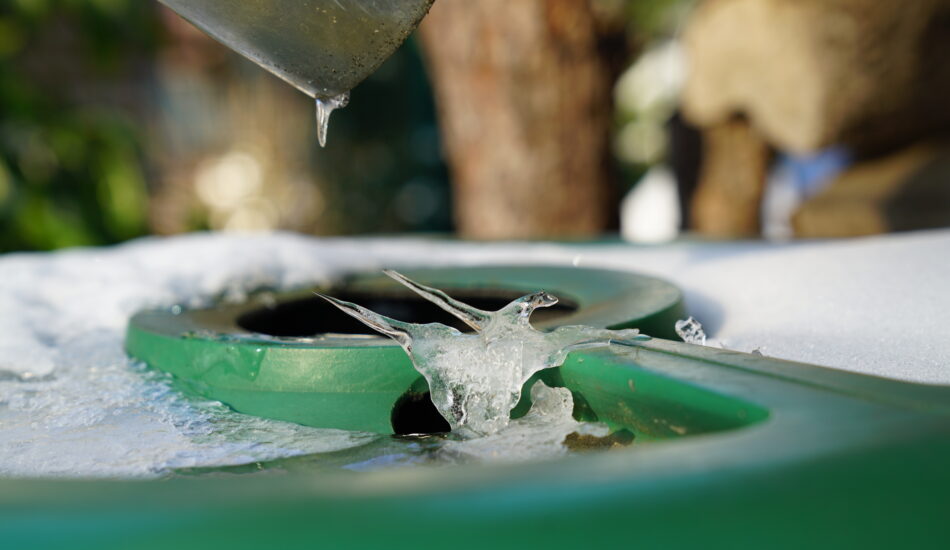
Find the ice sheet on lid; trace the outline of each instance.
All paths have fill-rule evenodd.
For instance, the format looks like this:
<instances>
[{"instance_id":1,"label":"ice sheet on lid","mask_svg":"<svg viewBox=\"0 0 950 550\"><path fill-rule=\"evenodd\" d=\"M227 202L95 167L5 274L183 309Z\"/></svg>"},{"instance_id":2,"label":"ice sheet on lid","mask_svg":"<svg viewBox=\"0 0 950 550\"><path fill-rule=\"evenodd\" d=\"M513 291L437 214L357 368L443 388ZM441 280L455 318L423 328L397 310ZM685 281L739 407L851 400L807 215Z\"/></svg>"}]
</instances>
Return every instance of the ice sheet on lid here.
<instances>
[{"instance_id":1,"label":"ice sheet on lid","mask_svg":"<svg viewBox=\"0 0 950 550\"><path fill-rule=\"evenodd\" d=\"M0 457L0 474L26 476L153 476L174 467L241 463L292 455L336 450L365 443L371 435L332 430L319 430L237 414L218 403L194 401L172 390L159 374L146 371L125 357L122 346L125 324L132 313L144 307L178 304L199 304L223 294L237 299L253 288L298 286L331 276L341 266L353 267L366 263L341 243L315 246L313 242L292 236L240 239L194 236L180 239L148 240L117 248L67 251L54 254L10 255L0 258ZM310 248L310 255L298 256L301 247Z\"/></svg>"}]
</instances>

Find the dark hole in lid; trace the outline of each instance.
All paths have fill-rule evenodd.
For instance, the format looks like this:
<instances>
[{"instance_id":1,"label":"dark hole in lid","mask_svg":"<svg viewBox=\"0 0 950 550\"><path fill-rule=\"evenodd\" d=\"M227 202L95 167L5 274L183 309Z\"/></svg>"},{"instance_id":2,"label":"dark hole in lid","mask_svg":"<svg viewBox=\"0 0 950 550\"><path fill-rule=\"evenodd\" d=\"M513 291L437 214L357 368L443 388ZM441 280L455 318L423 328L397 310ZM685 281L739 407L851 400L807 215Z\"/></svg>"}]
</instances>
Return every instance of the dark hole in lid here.
<instances>
[{"instance_id":1,"label":"dark hole in lid","mask_svg":"<svg viewBox=\"0 0 950 550\"><path fill-rule=\"evenodd\" d=\"M391 418L393 430L396 435L427 434L447 433L451 431L450 425L439 412L431 400L430 393L422 393L408 392L401 397L394 406Z\"/></svg>"},{"instance_id":2,"label":"dark hole in lid","mask_svg":"<svg viewBox=\"0 0 950 550\"><path fill-rule=\"evenodd\" d=\"M257 333L281 337L302 337L325 333L356 334L377 334L357 320L344 313L318 296L314 296L280 303L248 312L237 318L237 324L243 329ZM337 291L329 290L328 294L340 299L358 304L382 315L406 322L417 323L439 322L465 332L471 332L470 327L437 306L414 294L408 293L393 293L389 294L341 290ZM516 298L526 293L499 291L450 292L453 297L477 308L488 311L498 310ZM536 323L568 315L576 310L576 305L562 301L555 306L536 310L532 316L532 321Z\"/></svg>"}]
</instances>

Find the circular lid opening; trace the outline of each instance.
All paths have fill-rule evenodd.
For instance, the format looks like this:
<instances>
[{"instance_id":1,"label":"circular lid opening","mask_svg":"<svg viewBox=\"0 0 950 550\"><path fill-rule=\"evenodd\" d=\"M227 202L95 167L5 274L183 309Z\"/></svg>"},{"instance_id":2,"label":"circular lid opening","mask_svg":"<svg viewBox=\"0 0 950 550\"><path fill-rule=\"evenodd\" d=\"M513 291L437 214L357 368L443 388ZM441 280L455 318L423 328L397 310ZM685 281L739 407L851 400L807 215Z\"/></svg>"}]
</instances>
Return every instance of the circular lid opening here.
<instances>
[{"instance_id":1,"label":"circular lid opening","mask_svg":"<svg viewBox=\"0 0 950 550\"><path fill-rule=\"evenodd\" d=\"M247 331L279 337L303 337L329 333L344 334L376 334L363 324L317 296L279 302L252 310L238 317L236 324ZM382 315L409 323L441 323L469 333L472 329L461 321L430 302L412 293L395 292L389 293L357 291L342 289L327 291L328 294L345 301L356 303ZM498 310L523 294L517 292L468 289L460 292L449 292L453 297L474 307L488 311ZM540 323L568 315L576 311L577 305L563 300L554 306L536 310L532 317L533 322Z\"/></svg>"}]
</instances>

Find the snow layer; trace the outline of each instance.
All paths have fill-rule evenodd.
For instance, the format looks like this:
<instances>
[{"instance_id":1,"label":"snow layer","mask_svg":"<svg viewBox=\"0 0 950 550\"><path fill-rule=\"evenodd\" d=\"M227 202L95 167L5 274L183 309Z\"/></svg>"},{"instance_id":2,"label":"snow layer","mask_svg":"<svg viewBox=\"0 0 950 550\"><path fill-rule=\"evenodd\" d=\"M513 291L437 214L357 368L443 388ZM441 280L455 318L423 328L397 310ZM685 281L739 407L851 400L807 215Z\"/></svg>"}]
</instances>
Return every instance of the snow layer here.
<instances>
[{"instance_id":1,"label":"snow layer","mask_svg":"<svg viewBox=\"0 0 950 550\"><path fill-rule=\"evenodd\" d=\"M691 314L701 321L709 336L727 347L777 357L918 382L950 384L950 230L848 240L775 245L756 243L679 243L665 246L458 243L415 239L316 239L293 235L230 236L202 234L167 239L151 238L112 248L72 250L47 254L17 254L0 257L0 475L152 476L173 467L230 464L344 448L365 443L371 435L319 430L235 414L217 403L194 401L171 391L159 375L142 369L126 358L121 345L128 316L143 307L201 304L220 296L236 299L259 287L292 288L329 280L342 271L418 265L478 265L522 262L622 269L664 276L684 289Z\"/></svg>"}]
</instances>

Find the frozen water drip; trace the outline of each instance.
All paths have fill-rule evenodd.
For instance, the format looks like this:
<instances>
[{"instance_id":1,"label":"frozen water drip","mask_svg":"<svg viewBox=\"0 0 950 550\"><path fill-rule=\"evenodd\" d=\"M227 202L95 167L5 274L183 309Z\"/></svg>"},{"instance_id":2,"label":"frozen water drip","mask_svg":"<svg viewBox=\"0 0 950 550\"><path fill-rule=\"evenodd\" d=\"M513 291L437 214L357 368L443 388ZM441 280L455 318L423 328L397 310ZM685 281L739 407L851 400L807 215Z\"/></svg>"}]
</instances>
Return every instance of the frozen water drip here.
<instances>
[{"instance_id":1,"label":"frozen water drip","mask_svg":"<svg viewBox=\"0 0 950 550\"><path fill-rule=\"evenodd\" d=\"M433 402L455 432L464 435L492 435L509 425L511 411L519 401L524 384L537 372L561 365L570 351L606 346L614 342L646 339L635 329L611 330L585 326L563 326L546 333L534 329L528 320L536 308L553 306L559 300L547 292L539 291L517 299L495 312L483 311L456 300L439 290L419 284L394 271L386 270L386 274L469 325L476 332L467 334L439 323L420 324L408 323L385 317L356 304L321 295L346 313L399 343L410 357L415 367L428 381Z\"/></svg>"},{"instance_id":2,"label":"frozen water drip","mask_svg":"<svg viewBox=\"0 0 950 550\"><path fill-rule=\"evenodd\" d=\"M344 107L349 103L349 91L332 97L318 97L315 99L318 140L321 147L326 147L328 129L330 117L334 110Z\"/></svg>"}]
</instances>

